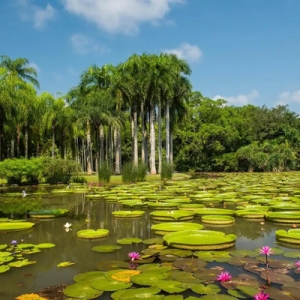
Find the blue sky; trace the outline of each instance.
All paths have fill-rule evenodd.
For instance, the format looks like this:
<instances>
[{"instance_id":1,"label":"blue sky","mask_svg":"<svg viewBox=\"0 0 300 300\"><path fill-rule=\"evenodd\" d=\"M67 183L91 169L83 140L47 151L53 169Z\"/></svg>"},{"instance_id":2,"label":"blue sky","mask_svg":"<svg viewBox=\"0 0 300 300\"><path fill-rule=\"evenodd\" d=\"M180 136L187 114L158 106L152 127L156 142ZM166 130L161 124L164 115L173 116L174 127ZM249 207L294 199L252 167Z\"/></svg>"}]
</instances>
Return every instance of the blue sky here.
<instances>
[{"instance_id":1,"label":"blue sky","mask_svg":"<svg viewBox=\"0 0 300 300\"><path fill-rule=\"evenodd\" d=\"M70 88L78 84L80 74L92 64L102 65L108 63L117 64L124 61L134 53L148 53L173 52L190 63L193 72L191 78L194 90L198 90L205 96L215 99L220 97L226 99L231 105L241 105L248 104L274 106L278 104L288 104L290 108L300 114L300 0L294 0L73 0L12 0L0 2L0 53L12 58L25 57L37 68L42 91L66 93Z\"/></svg>"}]
</instances>

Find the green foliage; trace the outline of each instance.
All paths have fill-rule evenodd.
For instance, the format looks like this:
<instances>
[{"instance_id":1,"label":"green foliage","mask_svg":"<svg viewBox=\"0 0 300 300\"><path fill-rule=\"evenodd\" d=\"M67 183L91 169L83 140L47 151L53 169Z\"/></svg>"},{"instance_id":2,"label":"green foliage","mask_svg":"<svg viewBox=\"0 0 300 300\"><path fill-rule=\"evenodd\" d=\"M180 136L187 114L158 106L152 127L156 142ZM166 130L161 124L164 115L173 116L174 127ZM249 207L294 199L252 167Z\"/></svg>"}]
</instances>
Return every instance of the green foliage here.
<instances>
[{"instance_id":1,"label":"green foliage","mask_svg":"<svg viewBox=\"0 0 300 300\"><path fill-rule=\"evenodd\" d=\"M86 177L77 175L73 176L72 177L72 182L75 183L80 183L84 184L82 183L87 183L87 181Z\"/></svg>"},{"instance_id":2,"label":"green foliage","mask_svg":"<svg viewBox=\"0 0 300 300\"><path fill-rule=\"evenodd\" d=\"M125 183L141 182L146 180L147 171L147 167L146 164L141 163L140 162L138 166L136 166L132 163L125 163L122 170L122 182Z\"/></svg>"},{"instance_id":3,"label":"green foliage","mask_svg":"<svg viewBox=\"0 0 300 300\"><path fill-rule=\"evenodd\" d=\"M161 180L172 180L173 173L173 169L174 169L172 164L168 162L163 162L162 165L161 172L160 176L161 174Z\"/></svg>"},{"instance_id":4,"label":"green foliage","mask_svg":"<svg viewBox=\"0 0 300 300\"><path fill-rule=\"evenodd\" d=\"M112 173L112 169L110 165L106 163L103 164L103 165L98 168L98 176L99 182L105 182L109 183Z\"/></svg>"},{"instance_id":5,"label":"green foliage","mask_svg":"<svg viewBox=\"0 0 300 300\"><path fill-rule=\"evenodd\" d=\"M0 163L0 174L2 178L6 178L8 184L20 184L23 182L30 184L36 184L41 180L42 176L42 172L43 160L40 158L35 158L27 159L21 158L23 159L8 159Z\"/></svg>"},{"instance_id":6,"label":"green foliage","mask_svg":"<svg viewBox=\"0 0 300 300\"><path fill-rule=\"evenodd\" d=\"M43 167L43 174L47 183L54 184L61 183L65 184L69 183L71 178L73 174L80 171L80 166L74 161L61 159L61 158L46 158L42 161L44 162Z\"/></svg>"}]
</instances>

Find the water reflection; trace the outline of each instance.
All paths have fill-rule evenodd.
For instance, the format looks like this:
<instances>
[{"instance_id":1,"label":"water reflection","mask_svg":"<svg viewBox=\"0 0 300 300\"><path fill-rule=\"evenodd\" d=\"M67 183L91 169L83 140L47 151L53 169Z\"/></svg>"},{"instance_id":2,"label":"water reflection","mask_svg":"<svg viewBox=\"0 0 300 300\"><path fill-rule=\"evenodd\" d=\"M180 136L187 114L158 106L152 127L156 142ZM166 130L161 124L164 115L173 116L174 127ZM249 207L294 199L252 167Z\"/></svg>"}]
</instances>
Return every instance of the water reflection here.
<instances>
[{"instance_id":1,"label":"water reflection","mask_svg":"<svg viewBox=\"0 0 300 300\"><path fill-rule=\"evenodd\" d=\"M139 252L145 248L144 244L122 245L122 249L112 253L98 253L91 250L95 246L106 244L116 245L116 239L132 237L143 239L158 237L151 233L150 227L153 223L149 216L149 211L145 210L145 216L137 219L117 219L112 217L112 212L121 208L116 203L112 203L102 200L92 201L86 200L83 194L68 194L59 196L47 196L41 195L36 197L28 196L24 198L0 197L0 209L2 216L12 216L16 218L25 217L28 210L52 208L66 208L70 210L68 217L34 220L36 224L32 230L8 233L0 235L0 244L10 244L11 240L24 240L24 243L54 243L56 247L48 249L42 249L41 253L28 255L28 259L37 261L36 265L31 265L21 268L12 268L7 272L0 275L1 279L0 294L4 292L7 294L0 296L4 300L10 300L21 294L35 292L50 285L69 284L73 282L73 276L81 272L95 270L98 262L112 260L128 260L127 253L134 251ZM236 217L236 223L228 227L205 226L209 229L222 231L227 234L232 233L238 236L234 249L254 249L263 245L276 246L275 230L284 227L279 224L266 222L261 225L261 220L249 221ZM80 230L89 228L95 229L102 228L110 229L110 235L102 239L94 240L78 239L76 233ZM76 264L65 268L58 268L57 264L66 261L70 261ZM71 230L65 231L65 223L72 223ZM200 223L200 218L195 218L194 222ZM282 246L290 248L288 244Z\"/></svg>"}]
</instances>

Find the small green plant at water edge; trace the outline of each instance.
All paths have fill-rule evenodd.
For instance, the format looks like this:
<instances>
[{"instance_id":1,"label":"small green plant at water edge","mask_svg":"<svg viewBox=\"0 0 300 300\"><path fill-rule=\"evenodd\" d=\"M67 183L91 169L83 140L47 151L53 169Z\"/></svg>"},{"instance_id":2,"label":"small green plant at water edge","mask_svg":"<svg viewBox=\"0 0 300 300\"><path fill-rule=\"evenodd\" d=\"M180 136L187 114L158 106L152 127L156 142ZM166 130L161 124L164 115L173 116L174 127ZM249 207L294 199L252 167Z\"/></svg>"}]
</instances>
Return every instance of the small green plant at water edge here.
<instances>
[{"instance_id":1,"label":"small green plant at water edge","mask_svg":"<svg viewBox=\"0 0 300 300\"><path fill-rule=\"evenodd\" d=\"M45 158L44 161L43 170L43 174L47 183L54 184L61 183L65 184L69 183L72 176L72 175L77 173L81 170L79 164L74 161L61 159L62 158Z\"/></svg>"},{"instance_id":2,"label":"small green plant at water edge","mask_svg":"<svg viewBox=\"0 0 300 300\"><path fill-rule=\"evenodd\" d=\"M147 165L143 163L139 163L139 165L135 167L133 163L126 163L125 165L124 163L122 174L122 182L125 183L141 182L146 180L147 169Z\"/></svg>"},{"instance_id":3,"label":"small green plant at water edge","mask_svg":"<svg viewBox=\"0 0 300 300\"><path fill-rule=\"evenodd\" d=\"M105 163L100 167L98 169L98 176L99 182L105 182L109 183L112 174L112 170L111 166Z\"/></svg>"},{"instance_id":4,"label":"small green plant at water edge","mask_svg":"<svg viewBox=\"0 0 300 300\"><path fill-rule=\"evenodd\" d=\"M173 164L172 164L168 162L164 162L162 163L161 176L161 180L172 180L173 172Z\"/></svg>"},{"instance_id":5,"label":"small green plant at water edge","mask_svg":"<svg viewBox=\"0 0 300 300\"><path fill-rule=\"evenodd\" d=\"M72 176L72 182L75 183L87 183L87 179L83 176L82 176L74 175L76 176Z\"/></svg>"}]
</instances>

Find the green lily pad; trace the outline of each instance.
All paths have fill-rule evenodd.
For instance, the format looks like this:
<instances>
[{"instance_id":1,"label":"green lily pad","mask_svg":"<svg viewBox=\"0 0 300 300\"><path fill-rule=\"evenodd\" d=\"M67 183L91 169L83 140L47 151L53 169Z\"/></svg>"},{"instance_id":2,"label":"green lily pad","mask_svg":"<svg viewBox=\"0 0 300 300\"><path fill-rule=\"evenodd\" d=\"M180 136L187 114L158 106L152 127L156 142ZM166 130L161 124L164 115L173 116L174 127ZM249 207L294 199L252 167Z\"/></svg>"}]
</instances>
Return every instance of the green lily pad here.
<instances>
[{"instance_id":1,"label":"green lily pad","mask_svg":"<svg viewBox=\"0 0 300 300\"><path fill-rule=\"evenodd\" d=\"M1 222L0 225L0 232L3 231L7 232L12 231L19 231L26 230L32 228L35 224L36 223L28 222Z\"/></svg>"},{"instance_id":2,"label":"green lily pad","mask_svg":"<svg viewBox=\"0 0 300 300\"><path fill-rule=\"evenodd\" d=\"M10 252L4 251L6 252L0 252L0 258L3 257L9 256L13 254Z\"/></svg>"},{"instance_id":3,"label":"green lily pad","mask_svg":"<svg viewBox=\"0 0 300 300\"><path fill-rule=\"evenodd\" d=\"M0 273L2 273L7 272L10 268L10 266L8 265L0 265Z\"/></svg>"},{"instance_id":4,"label":"green lily pad","mask_svg":"<svg viewBox=\"0 0 300 300\"><path fill-rule=\"evenodd\" d=\"M237 288L236 290L230 289L232 290L228 290L228 293L233 296L239 299L252 299L258 292L259 291L255 288L247 286L239 286L235 287Z\"/></svg>"},{"instance_id":5,"label":"green lily pad","mask_svg":"<svg viewBox=\"0 0 300 300\"><path fill-rule=\"evenodd\" d=\"M100 278L105 278L105 272L97 271L89 271L91 272L80 273L74 276L73 280L76 282L90 281L99 279Z\"/></svg>"},{"instance_id":6,"label":"green lily pad","mask_svg":"<svg viewBox=\"0 0 300 300\"><path fill-rule=\"evenodd\" d=\"M264 290L265 293L269 294L271 299L278 300L290 300L299 299L299 289L294 288L290 288L287 292L287 290L281 290L274 287L270 287Z\"/></svg>"},{"instance_id":7,"label":"green lily pad","mask_svg":"<svg viewBox=\"0 0 300 300\"><path fill-rule=\"evenodd\" d=\"M131 279L132 282L139 285L149 286L156 285L156 282L159 282L157 281L165 279L169 276L165 273L155 272L147 272L132 276Z\"/></svg>"},{"instance_id":8,"label":"green lily pad","mask_svg":"<svg viewBox=\"0 0 300 300\"><path fill-rule=\"evenodd\" d=\"M161 295L155 295L157 294L161 291L158 287L154 286L151 287L147 288L139 288L127 290L122 293L121 294L119 299L122 300L140 299L157 300L163 300L165 296ZM158 298L152 298L156 296L158 296Z\"/></svg>"},{"instance_id":9,"label":"green lily pad","mask_svg":"<svg viewBox=\"0 0 300 300\"><path fill-rule=\"evenodd\" d=\"M201 224L184 222L171 222L169 223L162 223L154 225L151 226L151 229L155 234L162 235L172 232L180 231L185 230L200 230L204 228L205 227Z\"/></svg>"},{"instance_id":10,"label":"green lily pad","mask_svg":"<svg viewBox=\"0 0 300 300\"><path fill-rule=\"evenodd\" d=\"M96 266L98 270L103 271L115 270L118 269L123 268L127 269L128 267L128 262L120 261L103 261L99 263L98 262L97 266Z\"/></svg>"},{"instance_id":11,"label":"green lily pad","mask_svg":"<svg viewBox=\"0 0 300 300\"><path fill-rule=\"evenodd\" d=\"M171 264L174 266L174 267L182 269L183 271L190 272L196 272L197 270L197 269L205 267L207 264L206 262L199 259L193 258L180 258L178 259Z\"/></svg>"},{"instance_id":12,"label":"green lily pad","mask_svg":"<svg viewBox=\"0 0 300 300\"><path fill-rule=\"evenodd\" d=\"M30 217L35 218L52 218L64 216L68 214L69 210L67 209L43 209L45 210L31 211L29 213Z\"/></svg>"},{"instance_id":13,"label":"green lily pad","mask_svg":"<svg viewBox=\"0 0 300 300\"><path fill-rule=\"evenodd\" d=\"M58 264L57 263L57 267L66 267L76 264L72 262L62 262Z\"/></svg>"},{"instance_id":14,"label":"green lily pad","mask_svg":"<svg viewBox=\"0 0 300 300\"><path fill-rule=\"evenodd\" d=\"M213 295L209 294L211 295L206 295L201 297L202 300L235 300L238 298L234 297L228 295L220 294Z\"/></svg>"},{"instance_id":15,"label":"green lily pad","mask_svg":"<svg viewBox=\"0 0 300 300\"><path fill-rule=\"evenodd\" d=\"M135 218L143 216L146 213L143 211L116 211L112 212L113 216L117 218Z\"/></svg>"},{"instance_id":16,"label":"green lily pad","mask_svg":"<svg viewBox=\"0 0 300 300\"><path fill-rule=\"evenodd\" d=\"M22 244L18 244L18 248L24 249L28 248L32 248L35 247L35 244L30 244L20 243Z\"/></svg>"},{"instance_id":17,"label":"green lily pad","mask_svg":"<svg viewBox=\"0 0 300 300\"><path fill-rule=\"evenodd\" d=\"M256 257L260 254L256 251L248 250L238 249L240 250L234 250L230 252L230 255L236 257L248 257L246 256L252 257Z\"/></svg>"},{"instance_id":18,"label":"green lily pad","mask_svg":"<svg viewBox=\"0 0 300 300\"><path fill-rule=\"evenodd\" d=\"M124 238L122 239L118 239L117 242L119 244L125 245L129 245L135 243L141 243L142 241L142 239L136 238Z\"/></svg>"},{"instance_id":19,"label":"green lily pad","mask_svg":"<svg viewBox=\"0 0 300 300\"><path fill-rule=\"evenodd\" d=\"M245 257L232 257L231 259L227 261L227 263L232 265L241 267L245 264L248 263L257 264L257 260L255 258Z\"/></svg>"},{"instance_id":20,"label":"green lily pad","mask_svg":"<svg viewBox=\"0 0 300 300\"><path fill-rule=\"evenodd\" d=\"M86 229L77 232L77 236L80 238L89 239L95 239L104 237L108 236L109 232L109 230L105 229L96 229L98 230L90 229Z\"/></svg>"},{"instance_id":21,"label":"green lily pad","mask_svg":"<svg viewBox=\"0 0 300 300\"><path fill-rule=\"evenodd\" d=\"M166 292L171 294L174 293L180 293L185 291L186 289L187 288L182 288L182 283L178 281L170 280L161 280L157 282L154 284L162 290Z\"/></svg>"},{"instance_id":22,"label":"green lily pad","mask_svg":"<svg viewBox=\"0 0 300 300\"><path fill-rule=\"evenodd\" d=\"M47 248L51 248L55 247L55 244L49 243L42 243L35 246L35 247L43 249Z\"/></svg>"},{"instance_id":23,"label":"green lily pad","mask_svg":"<svg viewBox=\"0 0 300 300\"><path fill-rule=\"evenodd\" d=\"M220 270L214 269L207 269L201 268L203 269L198 269L197 271L193 273L193 276L199 279L204 282L213 281L217 278L217 276L220 272Z\"/></svg>"},{"instance_id":24,"label":"green lily pad","mask_svg":"<svg viewBox=\"0 0 300 300\"><path fill-rule=\"evenodd\" d=\"M210 284L206 285L202 284L196 284L198 285L194 285L191 287L192 291L198 294L204 294L209 295L214 294L218 294L221 290L219 286L214 284Z\"/></svg>"},{"instance_id":25,"label":"green lily pad","mask_svg":"<svg viewBox=\"0 0 300 300\"><path fill-rule=\"evenodd\" d=\"M192 256L193 254L194 253L190 250L173 249L165 249L161 251L160 250L160 255L175 255L175 256L183 258L183 257Z\"/></svg>"},{"instance_id":26,"label":"green lily pad","mask_svg":"<svg viewBox=\"0 0 300 300\"><path fill-rule=\"evenodd\" d=\"M152 239L147 239L143 240L143 244L149 245L156 244L160 245L161 243L161 246L164 242L163 238L150 238Z\"/></svg>"},{"instance_id":27,"label":"green lily pad","mask_svg":"<svg viewBox=\"0 0 300 300\"><path fill-rule=\"evenodd\" d=\"M266 280L269 280L274 283L285 284L285 283L294 282L294 279L288 275L282 274L272 271L268 270L270 271L265 271L260 274L260 277Z\"/></svg>"},{"instance_id":28,"label":"green lily pad","mask_svg":"<svg viewBox=\"0 0 300 300\"><path fill-rule=\"evenodd\" d=\"M90 283L81 282L83 283L78 283L72 284L66 287L63 291L63 293L67 296L72 298L88 300L91 299L95 299L102 295L103 293L103 291L97 290L93 288L88 284Z\"/></svg>"},{"instance_id":29,"label":"green lily pad","mask_svg":"<svg viewBox=\"0 0 300 300\"><path fill-rule=\"evenodd\" d=\"M0 244L0 250L2 250L6 248L7 248L7 244Z\"/></svg>"},{"instance_id":30,"label":"green lily pad","mask_svg":"<svg viewBox=\"0 0 300 300\"><path fill-rule=\"evenodd\" d=\"M158 211L152 212L150 213L150 217L155 220L164 221L182 221L189 220L193 219L195 214L194 211L174 210L170 211Z\"/></svg>"},{"instance_id":31,"label":"green lily pad","mask_svg":"<svg viewBox=\"0 0 300 300\"><path fill-rule=\"evenodd\" d=\"M288 252L284 252L283 255L284 257L291 258L300 258L300 252L290 251Z\"/></svg>"},{"instance_id":32,"label":"green lily pad","mask_svg":"<svg viewBox=\"0 0 300 300\"><path fill-rule=\"evenodd\" d=\"M90 286L98 290L105 291L114 291L126 289L132 286L132 283L127 283L114 280L109 280L106 278L100 278L96 280L89 282Z\"/></svg>"},{"instance_id":33,"label":"green lily pad","mask_svg":"<svg viewBox=\"0 0 300 300\"><path fill-rule=\"evenodd\" d=\"M199 284L203 282L199 279L195 278L192 273L187 272L183 271L176 271L176 270L171 272L171 278L177 281L179 281L183 283L194 284Z\"/></svg>"},{"instance_id":34,"label":"green lily pad","mask_svg":"<svg viewBox=\"0 0 300 300\"><path fill-rule=\"evenodd\" d=\"M96 246L92 248L92 251L103 253L113 252L117 250L121 249L121 247L116 245L98 245L100 246Z\"/></svg>"},{"instance_id":35,"label":"green lily pad","mask_svg":"<svg viewBox=\"0 0 300 300\"><path fill-rule=\"evenodd\" d=\"M225 251L197 251L199 252L195 252L194 255L203 260L207 262L213 262L211 261L222 262L226 262L230 260L231 258L231 256L229 252Z\"/></svg>"},{"instance_id":36,"label":"green lily pad","mask_svg":"<svg viewBox=\"0 0 300 300\"><path fill-rule=\"evenodd\" d=\"M23 260L11 262L8 265L11 267L17 267L17 268L29 265L34 264L37 262L35 261L29 261L26 259L24 260Z\"/></svg>"}]
</instances>

